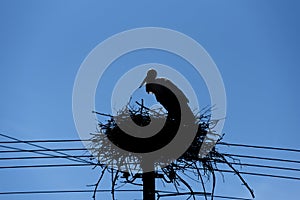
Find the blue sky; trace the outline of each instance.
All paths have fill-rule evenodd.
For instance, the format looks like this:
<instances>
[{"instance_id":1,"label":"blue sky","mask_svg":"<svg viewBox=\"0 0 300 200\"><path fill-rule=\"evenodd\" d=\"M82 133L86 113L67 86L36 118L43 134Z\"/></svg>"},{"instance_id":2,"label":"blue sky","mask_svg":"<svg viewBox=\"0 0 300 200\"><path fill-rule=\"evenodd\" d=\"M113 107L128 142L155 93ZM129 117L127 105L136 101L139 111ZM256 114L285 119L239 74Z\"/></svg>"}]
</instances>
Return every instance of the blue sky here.
<instances>
[{"instance_id":1,"label":"blue sky","mask_svg":"<svg viewBox=\"0 0 300 200\"><path fill-rule=\"evenodd\" d=\"M271 0L261 1L257 0L195 1L143 1L62 1L58 0L48 1L0 1L0 89L1 93L0 116L0 132L25 140L36 139L57 139L78 138L72 116L72 91L76 74L83 60L97 44L114 34L133 28L152 26L168 28L179 31L193 38L207 50L217 65L222 75L226 89L228 110L224 130L226 134L224 140L228 142L295 148L299 148L299 127L300 115L298 103L300 99L299 88L299 77L300 28L299 17L300 2L293 0L289 1ZM44 169L0 170L0 191L11 191L57 189L85 189L85 185L93 183L97 178L98 173L88 168L54 168ZM300 182L268 178L245 176L249 183L254 188L258 200L273 199L284 199L288 193L290 199L298 199ZM233 175L226 175L225 183L220 182L216 193L234 196L250 196ZM159 55L159 52L153 52L151 56L139 55L123 61L127 66L150 62L163 62L176 65L174 60L167 55ZM266 152L233 148L225 148L224 151L258 155L279 156L296 160L300 160L299 154ZM52 199L72 198L77 199L89 199L90 193L80 195L76 194L45 196L38 196L35 198ZM107 77L122 75L122 70L112 70L107 72ZM14 196L9 199L34 199L29 196ZM290 175L299 177L299 173L286 173ZM252 167L251 171L261 171ZM9 197L0 196L1 200ZM181 66L176 66L179 71ZM133 199L129 194L128 199ZM122 64L122 58L118 63Z\"/></svg>"}]
</instances>

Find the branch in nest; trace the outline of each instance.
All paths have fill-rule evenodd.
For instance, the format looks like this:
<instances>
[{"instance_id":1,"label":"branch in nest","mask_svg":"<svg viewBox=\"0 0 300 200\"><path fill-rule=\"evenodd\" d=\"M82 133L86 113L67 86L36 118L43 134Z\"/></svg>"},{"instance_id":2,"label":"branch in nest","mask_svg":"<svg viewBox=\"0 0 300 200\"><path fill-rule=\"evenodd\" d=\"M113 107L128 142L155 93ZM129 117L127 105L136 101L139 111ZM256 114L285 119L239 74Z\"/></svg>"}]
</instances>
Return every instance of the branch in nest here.
<instances>
[{"instance_id":1,"label":"branch in nest","mask_svg":"<svg viewBox=\"0 0 300 200\"><path fill-rule=\"evenodd\" d=\"M253 189L250 188L250 187L241 175L238 170L237 170L232 166L233 165L229 163L225 157L225 156L217 152L214 152L220 157L221 157L224 162L234 171L237 176L238 174L238 176L242 182L244 186L248 189L251 194L252 198L256 198L255 197Z\"/></svg>"},{"instance_id":2,"label":"branch in nest","mask_svg":"<svg viewBox=\"0 0 300 200\"><path fill-rule=\"evenodd\" d=\"M94 186L94 189L92 198L95 200L96 200L96 194L99 184L103 177L105 172L107 169L107 167L103 167L105 168L103 169L101 174L96 184L92 185L87 185L90 186Z\"/></svg>"}]
</instances>

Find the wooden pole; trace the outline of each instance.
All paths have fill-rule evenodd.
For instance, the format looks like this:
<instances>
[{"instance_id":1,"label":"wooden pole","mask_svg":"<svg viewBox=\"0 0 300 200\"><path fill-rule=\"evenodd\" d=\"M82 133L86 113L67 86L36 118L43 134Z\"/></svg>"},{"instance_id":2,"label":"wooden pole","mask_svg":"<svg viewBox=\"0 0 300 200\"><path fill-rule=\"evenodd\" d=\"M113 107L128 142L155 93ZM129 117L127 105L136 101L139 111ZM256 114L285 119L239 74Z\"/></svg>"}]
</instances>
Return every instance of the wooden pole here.
<instances>
[{"instance_id":1,"label":"wooden pole","mask_svg":"<svg viewBox=\"0 0 300 200\"><path fill-rule=\"evenodd\" d=\"M143 173L142 177L143 185L143 200L155 200L155 174L154 165L152 171Z\"/></svg>"},{"instance_id":2,"label":"wooden pole","mask_svg":"<svg viewBox=\"0 0 300 200\"><path fill-rule=\"evenodd\" d=\"M150 162L149 164L153 166L151 166L152 171L148 172L143 172L142 176L143 186L143 200L155 200L155 175L154 164ZM141 105L141 116L143 113L144 105L144 101L142 98ZM143 166L147 165L147 163L145 163L142 161L141 165L143 169Z\"/></svg>"},{"instance_id":3,"label":"wooden pole","mask_svg":"<svg viewBox=\"0 0 300 200\"><path fill-rule=\"evenodd\" d=\"M145 172L147 173L143 173L143 178L142 176L143 182L143 200L155 200L155 172Z\"/></svg>"}]
</instances>

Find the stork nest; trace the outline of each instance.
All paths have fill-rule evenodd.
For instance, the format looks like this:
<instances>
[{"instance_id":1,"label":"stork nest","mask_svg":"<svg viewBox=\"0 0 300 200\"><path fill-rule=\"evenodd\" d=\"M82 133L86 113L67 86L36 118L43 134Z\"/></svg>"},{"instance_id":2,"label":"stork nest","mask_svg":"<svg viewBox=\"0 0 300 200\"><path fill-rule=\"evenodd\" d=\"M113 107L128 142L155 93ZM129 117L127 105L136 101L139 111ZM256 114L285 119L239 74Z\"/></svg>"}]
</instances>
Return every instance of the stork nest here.
<instances>
[{"instance_id":1,"label":"stork nest","mask_svg":"<svg viewBox=\"0 0 300 200\"><path fill-rule=\"evenodd\" d=\"M102 173L95 187L93 199L95 199L97 188L99 183L102 178L105 171L112 173L112 197L114 200L114 186L120 177L118 174L123 174L122 177L126 183L137 185L136 180L142 172L132 172L129 170L134 164L138 169L142 158L138 153L144 151L159 149L169 141L168 133L175 131L177 121L168 118L166 113L161 110L152 110L137 102L139 109L135 109L127 107L119 112L116 117L102 113L94 112L100 115L108 117L105 122L99 122L97 133L92 134L90 146L94 157L98 159L98 163L102 168ZM178 192L173 194L175 196L180 194L177 188L180 181L190 191L190 195L195 199L196 191L195 193L189 183L180 176L180 173L185 173L185 170L193 171L200 181L204 192L200 193L207 199L207 195L213 198L216 180L215 172L218 171L218 163L227 164L238 177L254 198L254 192L239 173L227 159L231 159L235 162L237 160L219 153L215 147L207 149L201 149L206 156L199 157L200 146L213 142L216 143L215 137L218 137L217 142L221 141L223 137L212 132L212 127L218 122L211 119L210 112L210 108L206 108L195 115L195 123L197 126L197 132L192 143L181 156L163 168L157 170L156 173L162 175L163 179L166 183L172 183ZM147 126L152 120L165 120L165 125L162 130L164 137L160 138L163 142L155 142L145 143L133 140L133 141L126 140L125 135L127 135L118 125L118 123L126 124L132 121L139 126ZM204 176L208 178L212 177L212 189L211 193L207 193L203 177ZM117 170L113 170L107 166L107 164L116 166ZM158 198L163 197L166 195L157 193ZM125 150L120 152L120 148ZM168 196L173 195L168 193ZM106 165L102 165L104 162Z\"/></svg>"}]
</instances>

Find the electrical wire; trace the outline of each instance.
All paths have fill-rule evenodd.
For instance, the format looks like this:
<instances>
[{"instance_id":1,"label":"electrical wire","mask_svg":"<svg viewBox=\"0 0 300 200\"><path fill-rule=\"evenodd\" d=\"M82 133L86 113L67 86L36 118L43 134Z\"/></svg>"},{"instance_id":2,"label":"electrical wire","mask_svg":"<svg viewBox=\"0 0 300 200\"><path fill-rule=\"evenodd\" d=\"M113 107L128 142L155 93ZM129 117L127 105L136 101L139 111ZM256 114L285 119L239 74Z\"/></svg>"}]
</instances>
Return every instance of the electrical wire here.
<instances>
[{"instance_id":1,"label":"electrical wire","mask_svg":"<svg viewBox=\"0 0 300 200\"><path fill-rule=\"evenodd\" d=\"M20 168L18 169L31 168L41 168L60 167L73 167L92 166L96 166L96 165L85 163L76 164L78 163L74 164L52 164L34 165L27 165L9 166L0 166L0 169L15 169ZM300 177L296 177L280 175L271 174L263 173L258 173L243 171L239 171L240 174L250 175L257 176L269 177L276 178L294 180L300 180ZM234 173L234 171L222 169L214 169L214 171L216 171L228 173ZM200 168L198 169L202 169L204 168Z\"/></svg>"},{"instance_id":2,"label":"electrical wire","mask_svg":"<svg viewBox=\"0 0 300 200\"><path fill-rule=\"evenodd\" d=\"M55 194L62 193L90 193L94 191L95 190L41 190L37 191L18 191L4 192L0 192L0 195L16 195L33 194L50 194L57 193ZM117 190L115 191L122 192L140 192L144 190L139 189L138 191L137 189L133 190L127 189L129 190ZM111 192L110 188L105 190L103 189L101 190L97 190L97 192Z\"/></svg>"},{"instance_id":3,"label":"electrical wire","mask_svg":"<svg viewBox=\"0 0 300 200\"><path fill-rule=\"evenodd\" d=\"M282 167L277 166L263 165L258 164L246 163L242 162L244 163L228 162L229 164L233 165L237 165L251 167L266 168L271 169L275 169L289 171L299 171L300 173L300 169L298 168ZM225 163L224 161L216 161L218 162Z\"/></svg>"},{"instance_id":4,"label":"electrical wire","mask_svg":"<svg viewBox=\"0 0 300 200\"><path fill-rule=\"evenodd\" d=\"M254 145L242 144L232 143L220 142L216 144L230 146L245 147L249 148L266 149L270 150L287 151L300 153L300 149L285 148L279 147L263 146Z\"/></svg>"},{"instance_id":5,"label":"electrical wire","mask_svg":"<svg viewBox=\"0 0 300 200\"><path fill-rule=\"evenodd\" d=\"M10 150L1 150L0 154L9 153L33 153L41 155L39 156L25 156L5 157L1 157L0 161L15 160L47 159L68 159L79 163L48 164L26 165L22 165L0 166L0 170L9 169L45 168L66 167L94 167L98 164L91 161L93 157L92 155L71 155L63 152L82 151L86 152L91 149L85 148L47 148L37 144L37 143L44 144L53 143L57 144L70 143L78 143L83 141L92 142L92 140L69 139L61 140L57 139L51 140L20 140L0 133L0 136L8 138L14 141L0 141L0 147L5 148ZM73 193L87 193L94 192L94 190L41 190L39 191L16 191L0 192L0 195L13 195L36 194L50 194ZM243 144L220 142L216 145L223 145L237 147L271 150L293 152L300 153L299 149L286 148ZM226 153L225 156L240 158L257 159L267 161L275 161L285 163L296 163L300 164L300 160L293 160L270 157L265 157L249 155L234 154ZM248 167L253 167L267 169L272 169L288 171L295 171L300 172L299 168L257 164L249 163L244 163L228 162L232 165L238 165ZM299 181L300 181L300 177L280 175L267 173L260 173L248 171L239 171L240 174L262 177L266 177ZM159 198L184 195L190 195L190 193L175 193L163 191L156 191ZM24 149L8 146L10 144L26 144L37 148L39 149ZM238 200L250 200L250 199L239 197L233 197L218 195L214 195L214 198ZM234 171L223 169L214 169L214 171L225 173L235 173ZM140 192L144 190L122 190L114 190L117 192ZM194 195L209 195L209 193L205 194L202 192L193 192ZM97 192L111 192L111 189L103 190L97 190ZM223 161L216 160L219 164ZM158 192L164 193L160 195Z\"/></svg>"},{"instance_id":6,"label":"electrical wire","mask_svg":"<svg viewBox=\"0 0 300 200\"><path fill-rule=\"evenodd\" d=\"M256 159L265 160L272 161L285 162L296 163L300 164L300 161L296 160L283 159L277 158L268 157L264 157L249 155L232 154L227 154L225 153L222 155L227 156L236 157L245 158Z\"/></svg>"},{"instance_id":7,"label":"electrical wire","mask_svg":"<svg viewBox=\"0 0 300 200\"><path fill-rule=\"evenodd\" d=\"M83 148L54 148L52 149L47 149L49 150L43 149L34 149L18 150L1 150L0 153L12 153L29 152L46 152L44 151L48 152L48 151L52 152L61 151L59 152L66 151L86 151L89 149ZM2 147L6 148L6 146L4 145L0 145L0 147Z\"/></svg>"},{"instance_id":8,"label":"electrical wire","mask_svg":"<svg viewBox=\"0 0 300 200\"><path fill-rule=\"evenodd\" d=\"M1 157L0 160L22 160L39 159L60 159L60 158L64 159L69 157L71 156L25 156L21 157ZM77 158L93 158L93 156L91 155L72 155L72 157Z\"/></svg>"},{"instance_id":9,"label":"electrical wire","mask_svg":"<svg viewBox=\"0 0 300 200\"><path fill-rule=\"evenodd\" d=\"M38 153L44 155L48 155L52 157L39 157L42 158L62 158L79 157L77 156L70 155L66 156L58 156L50 154L43 153L43 152L62 151L87 151L87 149L85 148L58 148L49 150L41 149L23 149L12 147L11 147L4 145L0 145L0 147L11 149L14 149L12 150L4 150L0 151L0 153L22 153L26 152L33 153ZM285 162L296 163L300 164L300 161L298 160L294 160L284 159L269 157L263 157L250 155L232 154L225 153L222 155L226 156L243 158L256 159L272 161ZM5 158L0 158L0 160L15 159L26 159L26 157L15 157L7 158L3 157ZM28 159L32 158L34 157L28 157ZM85 157L91 157L89 156L82 156Z\"/></svg>"},{"instance_id":10,"label":"electrical wire","mask_svg":"<svg viewBox=\"0 0 300 200\"><path fill-rule=\"evenodd\" d=\"M31 143L29 144L38 143L58 143L77 142L91 142L94 140L88 139L81 140L79 139L59 139L41 140L18 140L14 138L15 141L0 141L0 144L4 144L23 143ZM296 149L279 147L264 146L254 145L244 144L234 143L222 142L218 142L217 145L233 146L242 147L254 148L263 149L276 150L283 151L287 151L296 152L300 153L300 149ZM0 133L0 136L6 137L8 136ZM9 135L8 137L10 137Z\"/></svg>"},{"instance_id":11,"label":"electrical wire","mask_svg":"<svg viewBox=\"0 0 300 200\"><path fill-rule=\"evenodd\" d=\"M0 133L0 136L10 139L14 141L21 142L19 143L24 143L31 146L39 148L45 150L51 151L61 155L67 156L71 156L63 152L52 150L54 149L50 149L36 144L25 141L23 141L13 137ZM74 161L86 163L90 163L90 162L80 158L66 158L73 161Z\"/></svg>"},{"instance_id":12,"label":"electrical wire","mask_svg":"<svg viewBox=\"0 0 300 200\"><path fill-rule=\"evenodd\" d=\"M83 148L60 148L50 149L33 143L60 143L81 142L82 140L73 139L59 140L58 139L52 140L29 140L23 141L0 133L0 136L8 138L14 141L0 141L0 144L18 144L23 143L40 149L22 149L5 145L0 145L0 147L9 149L11 150L1 150L0 153L22 153L26 152L39 154L44 156L3 157L0 160L9 160L42 159L48 159L61 158L83 163L61 164L51 164L29 165L2 166L0 166L0 169L40 168L61 167L72 167L93 166L97 166L97 164L86 160L82 158L92 158L92 155L70 155L63 152L66 151L86 151L89 149ZM220 142L218 145L235 146L249 148L256 148L263 149L284 151L295 152L300 152L298 149L282 148L266 146L262 146L241 144ZM281 158L264 157L248 155L232 154L222 154L225 156L255 159L294 163L300 163L300 161L296 160L281 159ZM296 171L300 171L300 169L296 168L276 166L255 164L249 163L239 163L231 162L230 164L234 165L238 165L250 167L254 167L274 169L283 170ZM239 174L269 177L294 180L300 180L300 177L295 177L279 175L263 173L257 173L244 171L240 171ZM233 171L222 169L215 169L215 171L230 173L234 173ZM60 155L54 155L47 152L56 153ZM87 141L92 141L90 140L84 140Z\"/></svg>"},{"instance_id":13,"label":"electrical wire","mask_svg":"<svg viewBox=\"0 0 300 200\"><path fill-rule=\"evenodd\" d=\"M300 171L300 169L298 168L283 167L267 165L263 165L248 163L246 163L228 162L233 165L237 165L251 167L265 168L282 170L291 171ZM8 157L0 158L0 160L23 160L40 159L64 159L70 157L68 156L27 156L23 157ZM74 158L88 158L92 159L94 157L91 155L77 155L75 156L71 156ZM3 168L19 168L18 166L12 167L14 166L2 167L0 165L0 169ZM219 160L215 160L220 163L224 163L224 161ZM84 166L86 165L81 165ZM79 164L78 166L80 166Z\"/></svg>"},{"instance_id":14,"label":"electrical wire","mask_svg":"<svg viewBox=\"0 0 300 200\"><path fill-rule=\"evenodd\" d=\"M72 193L89 193L94 192L94 190L41 190L37 191L18 191L4 192L0 192L0 195L22 195L41 194L53 194ZM157 190L154 192L158 193L158 197L176 196L183 195L188 195L188 193L177 193L170 191L165 191ZM238 200L252 200L248 198L237 197L229 196L218 195L214 195L215 198L227 199ZM141 192L144 190L140 189L118 189L114 191L117 192ZM111 192L111 189L100 189L96 190L97 193L106 193ZM195 195L206 195L202 192L194 192ZM208 193L207 195L209 196L212 194ZM163 193L164 194L159 194L159 193Z\"/></svg>"}]
</instances>

